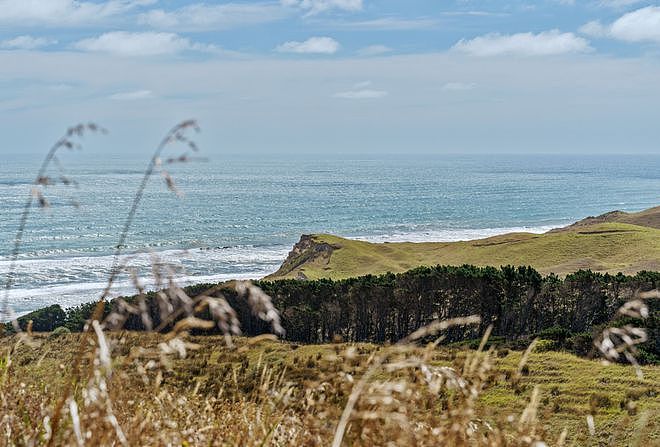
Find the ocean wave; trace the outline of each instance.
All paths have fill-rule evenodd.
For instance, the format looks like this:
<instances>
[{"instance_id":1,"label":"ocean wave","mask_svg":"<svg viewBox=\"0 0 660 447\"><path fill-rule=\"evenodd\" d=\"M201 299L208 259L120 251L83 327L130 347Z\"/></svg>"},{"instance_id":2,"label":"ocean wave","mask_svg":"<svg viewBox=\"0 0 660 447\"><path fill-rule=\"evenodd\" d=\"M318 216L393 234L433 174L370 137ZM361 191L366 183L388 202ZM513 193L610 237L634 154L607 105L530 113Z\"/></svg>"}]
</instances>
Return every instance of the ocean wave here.
<instances>
[{"instance_id":1,"label":"ocean wave","mask_svg":"<svg viewBox=\"0 0 660 447\"><path fill-rule=\"evenodd\" d=\"M360 236L350 236L351 239L382 243L383 242L449 242L466 241L486 238L509 233L524 232L537 234L541 234L563 225L559 224L557 225L527 226L511 227L482 228L476 229L439 229L419 230L407 232L397 232L388 234Z\"/></svg>"},{"instance_id":2,"label":"ocean wave","mask_svg":"<svg viewBox=\"0 0 660 447\"><path fill-rule=\"evenodd\" d=\"M148 265L152 254L157 256L165 262L192 261L198 260L207 262L216 261L239 262L263 262L279 260L288 253L290 246L278 245L273 246L237 245L234 246L200 247L185 249L177 249L142 251L124 255L131 258L131 263ZM36 266L47 269L54 267L60 267L64 261L69 265L89 268L102 267L110 267L114 258L112 254L76 256L60 256L54 257L49 255L64 254L67 250L51 250L39 253L43 256L27 259L19 259L16 264L19 268L23 266ZM10 264L9 256L0 257L0 274Z\"/></svg>"},{"instance_id":3,"label":"ocean wave","mask_svg":"<svg viewBox=\"0 0 660 447\"><path fill-rule=\"evenodd\" d=\"M14 276L14 287L10 294L10 303L15 312L24 313L55 303L68 307L94 300L100 295L111 272L113 263L113 255L89 256L52 259L24 259L17 261ZM186 285L196 283L221 281L231 279L261 278L277 270L289 251L290 246L250 247L234 247L185 250L168 250L154 253L161 262L168 264L176 276L178 282ZM129 257L127 265L136 269L141 280L148 287L152 287L151 255L147 253L139 253ZM117 285L112 291L116 294L134 293L134 288L127 274L122 274L118 279ZM0 277L4 276L9 268L10 261L0 261Z\"/></svg>"},{"instance_id":4,"label":"ocean wave","mask_svg":"<svg viewBox=\"0 0 660 447\"><path fill-rule=\"evenodd\" d=\"M68 308L98 300L106 286L107 282L80 282L48 286L36 288L12 289L9 298L9 303L16 315L21 316L34 310L55 304L59 305L64 308ZM273 272L275 270L265 268L243 273L228 273L209 275L193 275L181 276L176 279L178 286L186 286L195 284L216 283L231 280L253 280L261 278ZM137 293L132 282L124 280L116 283L112 289L109 299L121 296L128 296ZM153 290L155 286L154 280L148 280L143 282L146 290Z\"/></svg>"}]
</instances>

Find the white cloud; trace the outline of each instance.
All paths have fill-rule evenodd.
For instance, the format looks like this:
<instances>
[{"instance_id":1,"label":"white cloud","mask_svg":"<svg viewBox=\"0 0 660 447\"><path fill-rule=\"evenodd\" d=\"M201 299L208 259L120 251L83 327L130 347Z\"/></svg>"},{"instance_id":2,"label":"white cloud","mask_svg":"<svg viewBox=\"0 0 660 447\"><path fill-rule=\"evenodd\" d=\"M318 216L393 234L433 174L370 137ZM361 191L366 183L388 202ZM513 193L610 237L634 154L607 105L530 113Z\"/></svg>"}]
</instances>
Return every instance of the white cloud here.
<instances>
[{"instance_id":1,"label":"white cloud","mask_svg":"<svg viewBox=\"0 0 660 447\"><path fill-rule=\"evenodd\" d=\"M9 49L30 50L43 47L57 43L57 41L43 38L38 38L27 35L22 35L9 40L0 41L0 48Z\"/></svg>"},{"instance_id":2,"label":"white cloud","mask_svg":"<svg viewBox=\"0 0 660 447\"><path fill-rule=\"evenodd\" d=\"M382 18L359 21L332 21L327 24L340 28L362 30L389 30L396 31L432 28L438 24L437 20L426 18L409 19L394 17L384 17Z\"/></svg>"},{"instance_id":3,"label":"white cloud","mask_svg":"<svg viewBox=\"0 0 660 447\"><path fill-rule=\"evenodd\" d=\"M384 54L393 51L392 48L382 45L372 45L359 49L357 52L358 55L363 56L374 56Z\"/></svg>"},{"instance_id":4,"label":"white cloud","mask_svg":"<svg viewBox=\"0 0 660 447\"><path fill-rule=\"evenodd\" d=\"M581 27L580 31L585 34L596 37L608 37L629 42L656 42L660 43L660 7L652 6L648 6L625 14L608 26L596 21L590 22Z\"/></svg>"},{"instance_id":5,"label":"white cloud","mask_svg":"<svg viewBox=\"0 0 660 447\"><path fill-rule=\"evenodd\" d=\"M276 3L228 3L216 5L209 5L198 2L170 12L159 9L151 10L139 16L139 22L158 28L173 28L197 31L234 28L238 26L271 22L286 17L287 12Z\"/></svg>"},{"instance_id":6,"label":"white cloud","mask_svg":"<svg viewBox=\"0 0 660 447\"><path fill-rule=\"evenodd\" d=\"M211 45L205 45L191 42L188 38L185 38L173 33L155 32L148 32L134 33L119 31L103 34L95 38L84 39L74 44L74 47L80 50L92 52L101 52L114 54L122 56L152 56L178 53L185 50L206 51L213 51L218 49Z\"/></svg>"},{"instance_id":7,"label":"white cloud","mask_svg":"<svg viewBox=\"0 0 660 447\"><path fill-rule=\"evenodd\" d=\"M360 89L358 90L352 90L343 92L339 92L333 95L333 96L337 98L350 99L373 99L380 98L384 97L388 95L387 91L380 90L364 89Z\"/></svg>"},{"instance_id":8,"label":"white cloud","mask_svg":"<svg viewBox=\"0 0 660 447\"><path fill-rule=\"evenodd\" d=\"M157 0L111 0L99 3L95 2L72 0L0 0L0 23L15 25L19 23L23 25L34 24L53 26L87 25L110 17L119 15L135 8L152 4Z\"/></svg>"},{"instance_id":9,"label":"white cloud","mask_svg":"<svg viewBox=\"0 0 660 447\"><path fill-rule=\"evenodd\" d=\"M443 90L452 91L465 91L472 90L477 87L475 83L450 82L449 82L445 84L444 84L442 88Z\"/></svg>"},{"instance_id":10,"label":"white cloud","mask_svg":"<svg viewBox=\"0 0 660 447\"><path fill-rule=\"evenodd\" d=\"M337 41L329 37L312 37L304 41L289 41L277 46L276 51L280 52L299 53L333 54L339 50L340 46Z\"/></svg>"},{"instance_id":11,"label":"white cloud","mask_svg":"<svg viewBox=\"0 0 660 447\"><path fill-rule=\"evenodd\" d=\"M152 91L148 90L138 90L136 91L124 92L113 94L108 97L113 100L126 101L130 101L142 99L146 99L154 97Z\"/></svg>"},{"instance_id":12,"label":"white cloud","mask_svg":"<svg viewBox=\"0 0 660 447\"><path fill-rule=\"evenodd\" d=\"M562 33L557 29L536 34L530 33L521 33L509 35L496 34L489 34L469 40L462 39L452 47L453 50L477 56L519 55L524 56L537 56L587 52L592 50L587 40L572 33Z\"/></svg>"},{"instance_id":13,"label":"white cloud","mask_svg":"<svg viewBox=\"0 0 660 447\"><path fill-rule=\"evenodd\" d=\"M288 7L295 7L307 11L307 15L314 15L331 10L340 10L354 12L362 10L363 6L363 0L281 0L281 4Z\"/></svg>"}]
</instances>

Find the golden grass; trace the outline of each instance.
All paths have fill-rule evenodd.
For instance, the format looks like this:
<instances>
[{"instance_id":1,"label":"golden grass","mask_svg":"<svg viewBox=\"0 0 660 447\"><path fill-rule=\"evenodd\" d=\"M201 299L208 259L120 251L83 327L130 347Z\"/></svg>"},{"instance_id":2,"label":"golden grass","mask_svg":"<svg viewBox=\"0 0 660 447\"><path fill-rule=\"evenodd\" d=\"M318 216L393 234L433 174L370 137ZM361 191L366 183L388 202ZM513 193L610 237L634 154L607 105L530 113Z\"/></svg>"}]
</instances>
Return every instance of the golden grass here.
<instances>
[{"instance_id":1,"label":"golden grass","mask_svg":"<svg viewBox=\"0 0 660 447\"><path fill-rule=\"evenodd\" d=\"M357 381L373 366L374 356L384 356L383 368L377 368L358 399L343 439L344 445L436 445L433 440L452 439L451 424L460 424L460 436L466 436L464 424L489 433L490 439L482 445L531 445L539 439L553 446L566 429L566 445L650 445L660 439L660 366L643 366L644 379L637 379L632 366L608 365L557 352L531 353L518 381L514 380L522 353L504 351L488 353L445 348L396 350L369 344L299 345L269 340L235 339L235 349L223 347L223 336L189 337L186 358L172 357L169 367L155 366L159 361L158 346L167 336L150 333L107 333L110 346L114 346L113 373L107 384L115 415L130 445L330 445L346 401ZM29 439L43 427L48 408L65 385L64 366L75 358L80 335L72 334L55 337L37 336L37 347L22 345L11 355L12 373L0 385L3 400L0 445L11 445L6 427L11 427L11 440ZM89 429L89 444L117 442L116 430L109 424L104 406L91 400L86 389L76 391L83 437ZM478 393L471 405L446 376L442 387L434 388L424 380L423 368L453 368ZM521 417L536 388L539 397L532 425L521 427ZM77 444L69 414L56 445ZM14 337L0 340L3 358L16 341ZM590 435L587 420L593 414L595 433ZM475 445L480 436L474 435L469 443L456 445ZM414 360L426 359L415 367Z\"/></svg>"},{"instance_id":2,"label":"golden grass","mask_svg":"<svg viewBox=\"0 0 660 447\"><path fill-rule=\"evenodd\" d=\"M514 233L473 241L442 243L372 243L347 239L325 234L312 236L317 244L328 244L334 247L330 255L312 256L293 269L280 270L266 279L296 278L302 273L308 279L328 278L341 279L368 274L397 273L419 266L472 264L477 266L528 265L545 274L552 273L563 275L582 269L612 273L621 272L630 274L642 270L660 270L660 229L620 223L601 223L569 231L553 232L544 234Z\"/></svg>"}]
</instances>

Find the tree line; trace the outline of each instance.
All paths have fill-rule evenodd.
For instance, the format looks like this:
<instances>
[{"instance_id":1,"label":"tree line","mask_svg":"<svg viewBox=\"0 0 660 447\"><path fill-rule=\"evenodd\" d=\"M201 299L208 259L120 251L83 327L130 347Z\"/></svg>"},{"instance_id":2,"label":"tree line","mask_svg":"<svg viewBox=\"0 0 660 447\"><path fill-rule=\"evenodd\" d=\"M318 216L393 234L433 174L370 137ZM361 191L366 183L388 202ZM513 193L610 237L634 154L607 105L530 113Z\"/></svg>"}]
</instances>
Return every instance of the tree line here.
<instances>
[{"instance_id":1,"label":"tree line","mask_svg":"<svg viewBox=\"0 0 660 447\"><path fill-rule=\"evenodd\" d=\"M399 274L370 275L342 280L321 279L312 281L300 280L255 281L270 296L280 313L286 340L304 343L325 343L335 340L383 343L396 341L432 321L477 314L482 320L479 326L453 328L445 334L447 343L478 338L490 324L494 339L510 343L538 335L556 342L556 346L580 353L586 352L594 332L608 324L623 324L625 319L613 320L619 307L639 292L660 288L660 272L643 271L633 276L602 274L582 270L561 278L555 275L543 276L531 267L479 267L466 265L421 267ZM29 314L19 319L22 327L32 320L34 331L51 331L60 325L78 332L91 314L94 304L85 304L65 311L56 305ZM223 294L238 315L244 335L257 335L268 331L268 326L253 316L248 304L228 286L215 292ZM649 340L643 347L643 360L656 362L660 356L660 302L649 302L650 316L640 324L647 328ZM160 324L158 307L154 293L149 293L146 298L150 315L156 325ZM140 316L131 316L124 327L129 330L144 330ZM217 285L200 284L184 289L191 297ZM106 315L116 305L109 301L106 305Z\"/></svg>"}]
</instances>

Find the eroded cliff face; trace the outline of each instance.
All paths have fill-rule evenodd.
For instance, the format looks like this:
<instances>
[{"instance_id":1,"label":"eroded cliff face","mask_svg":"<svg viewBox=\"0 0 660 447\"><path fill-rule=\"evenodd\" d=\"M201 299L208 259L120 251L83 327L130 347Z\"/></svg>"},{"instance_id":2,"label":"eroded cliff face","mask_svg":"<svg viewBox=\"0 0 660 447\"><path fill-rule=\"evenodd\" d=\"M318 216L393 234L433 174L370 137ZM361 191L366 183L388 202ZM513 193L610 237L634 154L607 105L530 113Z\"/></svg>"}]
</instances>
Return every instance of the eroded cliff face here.
<instances>
[{"instance_id":1,"label":"eroded cliff face","mask_svg":"<svg viewBox=\"0 0 660 447\"><path fill-rule=\"evenodd\" d=\"M302 265L309 263L323 264L327 265L331 256L333 251L342 247L317 240L316 235L302 235L299 241L295 244L280 268L270 276L277 277L281 277L289 274L293 272ZM294 277L297 279L307 279L303 271L299 271Z\"/></svg>"}]
</instances>

